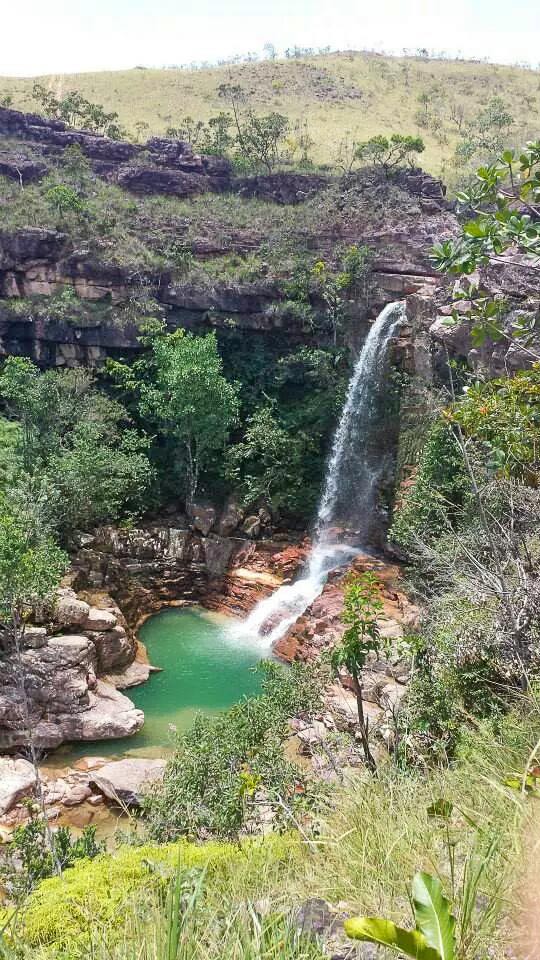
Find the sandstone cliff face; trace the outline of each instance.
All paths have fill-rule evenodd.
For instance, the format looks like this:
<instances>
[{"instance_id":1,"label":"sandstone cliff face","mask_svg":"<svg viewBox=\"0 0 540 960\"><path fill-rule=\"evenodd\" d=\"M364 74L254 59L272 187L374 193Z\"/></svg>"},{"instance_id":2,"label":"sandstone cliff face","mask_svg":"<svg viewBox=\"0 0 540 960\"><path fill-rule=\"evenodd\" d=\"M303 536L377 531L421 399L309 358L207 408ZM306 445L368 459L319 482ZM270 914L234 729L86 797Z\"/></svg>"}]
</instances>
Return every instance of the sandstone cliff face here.
<instances>
[{"instance_id":1,"label":"sandstone cliff face","mask_svg":"<svg viewBox=\"0 0 540 960\"><path fill-rule=\"evenodd\" d=\"M1 677L0 690L0 750L13 750L24 746L28 739L28 729L32 730L35 745L39 748L53 748L66 741L107 739L133 735L143 724L143 714L104 677L111 673L120 674L134 660L136 649L134 637L127 631L123 616L113 600L105 594L96 599L100 606L90 605L68 588L60 589L51 613L44 614L45 626L26 626L19 658L13 650L7 638L0 656ZM147 667L139 677L149 676Z\"/></svg>"},{"instance_id":2,"label":"sandstone cliff face","mask_svg":"<svg viewBox=\"0 0 540 960\"><path fill-rule=\"evenodd\" d=\"M115 140L81 130L73 130L61 121L47 119L41 116L0 107L0 137L15 137L42 147L45 162L39 167L47 169L46 158L58 156L69 146L77 145L92 162L96 173L122 185L136 193L163 193L178 196L186 196L211 190L219 191L228 187L230 182L230 164L222 158L195 155L187 142L153 138L144 145ZM9 153L4 161L7 175L24 182L34 179L39 175L35 167L29 168L17 164L17 157L10 158Z\"/></svg>"},{"instance_id":3,"label":"sandstone cliff face","mask_svg":"<svg viewBox=\"0 0 540 960\"><path fill-rule=\"evenodd\" d=\"M169 327L237 328L263 336L284 332L297 343L313 343L314 335L293 312L287 310L283 283L272 280L241 281L219 277L177 279L166 269L155 272L107 262L107 251L98 246L92 253L60 230L29 227L0 231L0 354L28 355L41 366L98 366L107 358L139 349L137 324L111 319L109 310L61 320L46 309L32 310L31 298L48 298L70 287L83 304L119 306L138 299L142 291L159 302ZM0 108L0 172L22 184L38 179L62 158L65 148L77 144L90 161L96 174L132 193L190 197L207 192L234 192L244 199L292 206L324 198L337 180L318 174L289 172L234 178L227 160L195 155L187 143L155 137L143 145L111 140L36 115ZM415 292L434 273L427 254L434 240L450 234L456 227L440 182L418 171L404 172L395 184L392 215L364 216L360 208L349 216L350 196L356 189L354 182L344 181L342 194L336 197L336 216L327 216L323 227L317 215L312 224L292 226L291 238L324 257L332 256L336 247L356 243L368 245L374 254L373 288L368 308L350 301L353 346L363 341L368 322L388 302ZM210 227L188 241L195 259L258 251L269 240L266 233L230 223L224 236ZM324 304L314 303L314 309L324 311ZM370 202L370 188L366 190L366 205Z\"/></svg>"}]
</instances>

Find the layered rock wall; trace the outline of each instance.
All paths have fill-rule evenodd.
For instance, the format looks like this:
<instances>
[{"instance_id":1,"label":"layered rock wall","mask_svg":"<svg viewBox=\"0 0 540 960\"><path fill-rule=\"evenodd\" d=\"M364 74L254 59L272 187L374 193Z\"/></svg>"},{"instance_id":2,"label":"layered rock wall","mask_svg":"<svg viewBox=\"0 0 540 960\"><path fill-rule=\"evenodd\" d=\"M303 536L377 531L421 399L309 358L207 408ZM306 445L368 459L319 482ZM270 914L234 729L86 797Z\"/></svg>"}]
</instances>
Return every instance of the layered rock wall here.
<instances>
[{"instance_id":1,"label":"layered rock wall","mask_svg":"<svg viewBox=\"0 0 540 960\"><path fill-rule=\"evenodd\" d=\"M107 594L94 598L100 606L92 605L79 597L69 587L60 590L51 611L42 616L43 625L26 626L18 652L13 646L8 631L4 631L0 660L1 675L0 692L0 750L14 750L27 744L30 729L36 748L53 748L68 740L100 740L133 735L143 724L143 714L105 678L112 673L120 675L135 659L137 642L127 629L122 613ZM148 677L148 668L143 668L138 678Z\"/></svg>"}]
</instances>

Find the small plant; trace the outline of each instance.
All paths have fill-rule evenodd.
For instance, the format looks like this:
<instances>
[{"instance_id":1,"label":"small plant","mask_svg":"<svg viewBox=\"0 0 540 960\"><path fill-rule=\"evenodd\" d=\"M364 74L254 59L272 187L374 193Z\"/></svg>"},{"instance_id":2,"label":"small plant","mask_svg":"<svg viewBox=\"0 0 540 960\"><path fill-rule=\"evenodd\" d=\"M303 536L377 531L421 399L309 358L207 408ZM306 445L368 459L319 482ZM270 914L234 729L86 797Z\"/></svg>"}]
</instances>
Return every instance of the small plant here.
<instances>
[{"instance_id":1,"label":"small plant","mask_svg":"<svg viewBox=\"0 0 540 960\"><path fill-rule=\"evenodd\" d=\"M63 184L58 184L47 191L44 198L62 220L69 213L73 213L80 216L86 211L86 204L77 193L70 187Z\"/></svg>"},{"instance_id":2,"label":"small plant","mask_svg":"<svg viewBox=\"0 0 540 960\"><path fill-rule=\"evenodd\" d=\"M391 948L417 960L453 960L456 955L455 930L456 921L451 912L450 903L444 895L441 883L437 878L423 872L415 874L412 885L412 901L415 924L415 930L410 930L396 926L393 922L382 918L366 917L358 917L347 920L344 925L346 933L350 938L370 942Z\"/></svg>"},{"instance_id":3,"label":"small plant","mask_svg":"<svg viewBox=\"0 0 540 960\"><path fill-rule=\"evenodd\" d=\"M79 859L92 859L105 850L104 844L96 839L96 828L89 826L84 828L80 837L74 839L68 827L60 827L53 831L48 831L44 819L36 814L36 806L31 802L32 819L26 824L17 828L8 846L8 860L2 867L0 876L11 899L17 902L28 895L39 882L72 865Z\"/></svg>"},{"instance_id":4,"label":"small plant","mask_svg":"<svg viewBox=\"0 0 540 960\"><path fill-rule=\"evenodd\" d=\"M378 621L383 611L380 584L372 572L368 571L360 575L351 573L346 581L342 622L347 625L341 641L331 653L331 665L337 676L343 667L350 675L357 703L360 732L366 763L371 770L375 772L376 764L369 745L369 722L364 712L363 706L361 673L366 664L369 655L373 653L378 656L385 641L381 636Z\"/></svg>"}]
</instances>

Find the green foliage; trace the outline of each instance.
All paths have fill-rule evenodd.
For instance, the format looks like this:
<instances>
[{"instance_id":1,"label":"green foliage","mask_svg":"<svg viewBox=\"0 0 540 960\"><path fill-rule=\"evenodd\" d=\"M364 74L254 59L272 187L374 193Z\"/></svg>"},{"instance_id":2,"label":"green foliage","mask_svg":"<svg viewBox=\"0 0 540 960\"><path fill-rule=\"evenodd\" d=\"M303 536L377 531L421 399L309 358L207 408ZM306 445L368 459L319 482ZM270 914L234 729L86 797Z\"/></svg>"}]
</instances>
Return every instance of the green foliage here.
<instances>
[{"instance_id":1,"label":"green foliage","mask_svg":"<svg viewBox=\"0 0 540 960\"><path fill-rule=\"evenodd\" d=\"M449 901L444 895L440 879L426 873L416 873L412 885L412 901L416 928L412 931L398 927L390 921L381 919L364 917L354 918L345 922L345 930L349 937L390 947L416 960L453 960L455 949L455 919L451 913Z\"/></svg>"},{"instance_id":2,"label":"green foliage","mask_svg":"<svg viewBox=\"0 0 540 960\"><path fill-rule=\"evenodd\" d=\"M71 90L59 100L52 91L36 80L32 89L32 96L40 105L46 116L62 120L71 126L80 126L91 131L104 134L115 139L121 139L123 132L118 122L118 113L114 111L107 113L101 105L87 100L82 94L75 90Z\"/></svg>"},{"instance_id":3,"label":"green foliage","mask_svg":"<svg viewBox=\"0 0 540 960\"><path fill-rule=\"evenodd\" d=\"M283 810L293 811L297 805L306 802L307 782L301 771L284 757L282 741L286 733L286 722L289 717L315 709L320 699L319 686L312 670L294 663L287 671L271 662L264 664L263 692L260 697L246 699L218 718L197 717L191 729L178 739L174 757L168 763L163 782L156 786L146 799L145 806L151 837L163 842L185 835L191 838L214 836L229 838L236 837L247 819L256 815L257 803L261 798L273 808L278 822L283 822Z\"/></svg>"},{"instance_id":4,"label":"green foliage","mask_svg":"<svg viewBox=\"0 0 540 960\"><path fill-rule=\"evenodd\" d=\"M57 585L68 564L67 556L58 548L45 527L39 514L39 504L26 501L14 490L9 499L4 495L0 501L0 616L18 626L22 618L33 605L47 599Z\"/></svg>"},{"instance_id":5,"label":"green foliage","mask_svg":"<svg viewBox=\"0 0 540 960\"><path fill-rule=\"evenodd\" d=\"M68 538L75 528L89 528L102 521L112 521L142 508L152 477L152 472L146 453L148 442L133 430L126 410L118 403L95 389L91 375L85 370L51 371L42 372L28 359L10 357L5 361L0 377L0 393L10 414L20 425L17 446L25 476L41 489L49 502L51 519L62 538Z\"/></svg>"},{"instance_id":6,"label":"green foliage","mask_svg":"<svg viewBox=\"0 0 540 960\"><path fill-rule=\"evenodd\" d=\"M495 156L504 149L504 145L508 140L514 120L502 98L497 96L490 99L475 117L465 122L464 115L460 127L460 138L455 150L455 165L462 167L477 156L485 161L490 158Z\"/></svg>"},{"instance_id":7,"label":"green foliage","mask_svg":"<svg viewBox=\"0 0 540 960\"><path fill-rule=\"evenodd\" d=\"M284 508L293 511L303 494L303 459L307 445L307 438L302 434L294 436L281 426L271 407L261 407L248 419L244 439L230 448L227 453L226 476L248 506L261 498L270 503L275 509Z\"/></svg>"},{"instance_id":8,"label":"green foliage","mask_svg":"<svg viewBox=\"0 0 540 960\"><path fill-rule=\"evenodd\" d=\"M105 938L112 945L121 938L132 913L134 901L143 905L155 897L161 901L177 871L204 871L207 881L218 885L241 873L247 858L255 872L262 869L268 861L285 864L294 853L295 843L286 837L271 837L264 841L246 841L236 844L207 842L201 846L184 842L160 846L121 847L113 854L100 854L93 859L78 861L61 876L44 880L30 895L25 903L24 913L19 922L20 935L24 942L35 950L40 946L51 945L60 956L63 950L77 960L87 956L90 943L101 944Z\"/></svg>"},{"instance_id":9,"label":"green foliage","mask_svg":"<svg viewBox=\"0 0 540 960\"><path fill-rule=\"evenodd\" d=\"M344 922L345 931L351 939L366 941L395 950L417 960L439 960L440 954L429 946L424 935L418 930L409 930L397 926L391 921L380 918L366 917L356 917Z\"/></svg>"},{"instance_id":10,"label":"green foliage","mask_svg":"<svg viewBox=\"0 0 540 960\"><path fill-rule=\"evenodd\" d=\"M420 137L393 133L389 137L382 135L375 136L366 141L356 144L355 156L360 162L382 168L387 176L397 168L406 165L412 165L416 156L425 150L424 142Z\"/></svg>"},{"instance_id":11,"label":"green foliage","mask_svg":"<svg viewBox=\"0 0 540 960\"><path fill-rule=\"evenodd\" d=\"M434 423L423 449L413 483L405 493L400 506L395 515L389 534L390 539L406 549L421 541L435 540L447 531L449 526L454 523L459 512L470 499L470 488L462 458L449 425L444 421L439 420Z\"/></svg>"},{"instance_id":12,"label":"green foliage","mask_svg":"<svg viewBox=\"0 0 540 960\"><path fill-rule=\"evenodd\" d=\"M472 186L458 194L458 201L463 209L474 212L475 216L464 223L461 236L456 240L447 240L435 245L432 256L434 263L440 271L454 275L468 276L478 268L498 259L510 248L524 255L523 268L534 268L534 258L540 254L540 228L537 209L540 198L540 141L529 141L518 156L511 150L503 151L497 161L479 168ZM493 338L518 339L526 349L536 325L534 316L531 329L515 329L508 333L499 319L500 312L492 297L479 294L473 284L467 293L472 331ZM467 317L458 300L453 321ZM533 351L533 358L540 359Z\"/></svg>"},{"instance_id":13,"label":"green foliage","mask_svg":"<svg viewBox=\"0 0 540 960\"><path fill-rule=\"evenodd\" d=\"M28 823L15 829L7 848L7 859L0 867L0 876L11 901L22 901L43 879L56 875L58 866L62 871L71 866L78 860L93 858L104 851L104 844L96 840L96 827L86 826L78 838L73 837L68 827L59 827L51 833L52 843L52 852L49 846L49 838L46 833L45 822L40 818L34 815Z\"/></svg>"},{"instance_id":14,"label":"green foliage","mask_svg":"<svg viewBox=\"0 0 540 960\"><path fill-rule=\"evenodd\" d=\"M62 184L57 184L46 191L45 196L47 203L51 206L61 219L69 213L80 215L84 213L86 209L85 203L77 193L70 187Z\"/></svg>"},{"instance_id":15,"label":"green foliage","mask_svg":"<svg viewBox=\"0 0 540 960\"><path fill-rule=\"evenodd\" d=\"M192 502L198 486L200 476L216 454L224 449L230 431L238 416L237 387L226 380L222 373L222 362L218 352L215 334L199 337L179 330L174 333L155 337L152 341L152 359L156 379L140 383L140 411L154 421L161 434L174 442L173 453L183 475L188 503Z\"/></svg>"},{"instance_id":16,"label":"green foliage","mask_svg":"<svg viewBox=\"0 0 540 960\"><path fill-rule=\"evenodd\" d=\"M370 749L369 738L369 723L364 713L362 694L362 684L361 673L370 654L380 655L381 649L388 646L381 636L378 620L384 612L379 581L370 570L360 575L351 572L345 580L342 621L347 626L341 639L333 648L330 655L330 662L335 674L339 675L340 669L345 668L351 677L357 703L360 732L366 763L371 770L375 770L375 761Z\"/></svg>"},{"instance_id":17,"label":"green foliage","mask_svg":"<svg viewBox=\"0 0 540 960\"><path fill-rule=\"evenodd\" d=\"M346 668L351 675L357 679L371 652L379 656L382 643L378 620L381 616L383 609L380 584L375 575L369 571L359 575L352 573L346 578L345 585L343 607L341 618L346 627L340 644L333 649L331 656L332 667L337 671L342 667Z\"/></svg>"},{"instance_id":18,"label":"green foliage","mask_svg":"<svg viewBox=\"0 0 540 960\"><path fill-rule=\"evenodd\" d=\"M540 484L540 364L535 364L531 370L517 372L513 378L499 378L483 383L477 383L467 388L465 396L447 412L447 419L452 423L458 423L467 437L473 437L489 449L489 465L494 469L534 486Z\"/></svg>"}]
</instances>

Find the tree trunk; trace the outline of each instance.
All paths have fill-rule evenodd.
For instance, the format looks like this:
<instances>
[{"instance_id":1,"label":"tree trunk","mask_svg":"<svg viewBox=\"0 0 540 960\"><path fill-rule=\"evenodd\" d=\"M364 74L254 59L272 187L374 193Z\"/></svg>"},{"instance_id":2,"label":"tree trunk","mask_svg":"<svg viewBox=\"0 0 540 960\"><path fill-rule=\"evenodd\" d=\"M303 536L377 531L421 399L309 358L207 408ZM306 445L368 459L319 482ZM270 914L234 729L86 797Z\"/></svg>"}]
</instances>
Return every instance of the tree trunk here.
<instances>
[{"instance_id":1,"label":"tree trunk","mask_svg":"<svg viewBox=\"0 0 540 960\"><path fill-rule=\"evenodd\" d=\"M351 675L353 684L353 689L356 697L359 722L360 732L365 759L366 764L372 772L376 772L376 764L369 745L369 722L364 713L362 694L362 690L357 671L353 671Z\"/></svg>"}]
</instances>

